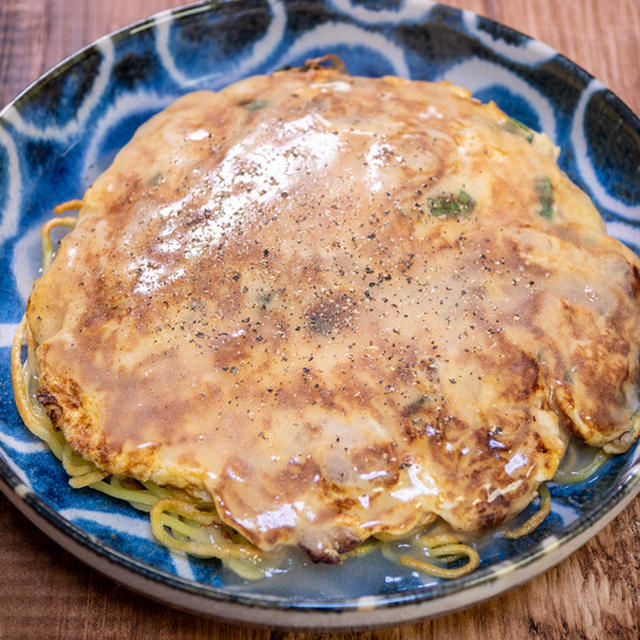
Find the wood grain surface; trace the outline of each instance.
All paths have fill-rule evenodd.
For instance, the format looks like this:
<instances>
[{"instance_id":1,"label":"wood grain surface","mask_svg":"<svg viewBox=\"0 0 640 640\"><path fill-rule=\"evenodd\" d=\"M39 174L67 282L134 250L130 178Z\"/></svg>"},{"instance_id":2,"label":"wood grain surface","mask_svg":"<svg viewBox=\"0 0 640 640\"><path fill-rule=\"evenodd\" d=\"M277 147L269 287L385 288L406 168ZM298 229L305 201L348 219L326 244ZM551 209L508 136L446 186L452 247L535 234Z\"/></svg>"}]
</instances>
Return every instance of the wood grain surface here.
<instances>
[{"instance_id":1,"label":"wood grain surface","mask_svg":"<svg viewBox=\"0 0 640 640\"><path fill-rule=\"evenodd\" d=\"M343 640L491 639L532 638L640 638L640 548L636 541L640 527L640 499L635 500L610 526L560 565L517 589L466 611L417 624L372 631L338 633L323 637L318 634L254 629L219 622L180 612L135 594L81 564L38 531L4 497L0 496L0 639L127 639L131 638L237 640L309 640L328 636ZM449 4L472 10L502 22L542 40L580 64L620 96L636 113L640 112L640 1L634 0L449 0ZM8 103L27 84L65 56L106 33L158 11L183 3L169 0L0 0L0 104Z\"/></svg>"}]
</instances>

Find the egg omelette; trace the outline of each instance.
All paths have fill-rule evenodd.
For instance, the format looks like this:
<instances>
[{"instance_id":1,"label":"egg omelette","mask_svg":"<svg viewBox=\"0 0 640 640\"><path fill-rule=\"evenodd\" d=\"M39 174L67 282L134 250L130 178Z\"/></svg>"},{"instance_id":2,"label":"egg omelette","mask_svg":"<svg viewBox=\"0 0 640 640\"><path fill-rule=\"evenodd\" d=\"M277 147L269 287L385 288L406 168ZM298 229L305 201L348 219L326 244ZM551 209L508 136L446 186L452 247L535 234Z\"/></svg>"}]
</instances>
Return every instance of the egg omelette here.
<instances>
[{"instance_id":1,"label":"egg omelette","mask_svg":"<svg viewBox=\"0 0 640 640\"><path fill-rule=\"evenodd\" d=\"M334 69L312 65L243 80L220 91L187 94L143 125L84 196L76 227L64 238L51 267L35 284L27 309L27 324L37 347L38 399L73 450L108 473L180 488L201 501L214 503L221 520L263 550L299 545L315 559L330 562L371 535L403 535L439 517L459 531L482 532L526 508L542 483L553 477L571 433L609 452L624 452L638 436L638 346L640 342L640 281L637 255L609 236L591 201L557 168L557 149L545 138L451 84L353 77Z\"/></svg>"}]
</instances>

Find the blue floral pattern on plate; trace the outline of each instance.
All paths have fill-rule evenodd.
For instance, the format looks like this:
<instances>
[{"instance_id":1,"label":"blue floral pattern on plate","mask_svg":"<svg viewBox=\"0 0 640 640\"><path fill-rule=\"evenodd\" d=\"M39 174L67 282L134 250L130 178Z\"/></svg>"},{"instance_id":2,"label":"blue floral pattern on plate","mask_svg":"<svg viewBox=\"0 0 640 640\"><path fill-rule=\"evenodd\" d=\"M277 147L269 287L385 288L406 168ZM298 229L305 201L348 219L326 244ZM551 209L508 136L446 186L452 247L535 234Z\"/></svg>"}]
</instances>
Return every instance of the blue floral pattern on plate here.
<instances>
[{"instance_id":1,"label":"blue floral pattern on plate","mask_svg":"<svg viewBox=\"0 0 640 640\"><path fill-rule=\"evenodd\" d=\"M204 3L161 14L102 39L55 67L0 113L0 249L3 297L0 303L0 475L4 491L31 518L45 522L50 535L82 556L84 560L156 597L200 612L284 626L344 626L399 622L449 611L499 593L553 565L607 523L639 490L638 447L611 460L586 482L570 486L551 485L553 512L539 529L522 540L491 539L482 545L482 566L470 576L447 582L396 566L377 554L349 561L338 567L308 567L252 583L239 579L215 561L198 560L163 548L153 541L146 515L91 490L71 490L63 470L47 449L24 428L13 403L10 381L9 354L11 338L22 314L40 261L39 230L56 203L81 196L143 121L187 91L219 88L246 76L270 71L330 52L341 56L352 74L373 75L394 74L419 79L447 79L470 89L482 101L495 100L502 109L535 129L544 130L561 149L560 166L592 197L606 221L610 233L638 252L640 245L640 193L636 171L640 163L640 124L635 116L599 82L549 47L483 17L434 3L385 0L233 0L221 3Z\"/></svg>"}]
</instances>

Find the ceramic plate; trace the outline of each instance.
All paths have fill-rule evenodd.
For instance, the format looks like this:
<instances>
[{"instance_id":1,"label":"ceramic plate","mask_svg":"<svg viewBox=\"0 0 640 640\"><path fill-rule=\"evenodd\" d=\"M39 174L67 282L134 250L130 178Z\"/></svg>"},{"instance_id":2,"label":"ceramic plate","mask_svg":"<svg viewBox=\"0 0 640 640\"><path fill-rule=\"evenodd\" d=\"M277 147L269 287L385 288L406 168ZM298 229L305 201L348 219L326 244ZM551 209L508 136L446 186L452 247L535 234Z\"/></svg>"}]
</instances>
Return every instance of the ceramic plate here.
<instances>
[{"instance_id":1,"label":"ceramic plate","mask_svg":"<svg viewBox=\"0 0 640 640\"><path fill-rule=\"evenodd\" d=\"M135 589L171 604L209 615L276 626L339 627L392 624L441 614L478 602L526 580L561 560L609 522L640 489L638 447L611 460L586 482L572 486L551 485L553 512L535 533L521 540L489 539L481 545L482 565L473 574L450 582L431 578L388 562L377 553L336 566L301 566L256 582L243 581L214 561L196 560L154 544L146 515L91 490L70 490L65 472L44 446L26 431L15 409L10 388L9 346L40 263L39 232L55 204L80 196L142 122L183 93L199 88L218 89L245 76L272 71L329 52L339 55L353 74L372 75L394 74L417 79L448 79L470 89L481 101L495 100L506 112L547 135L562 148L559 165L594 199L612 234L638 252L640 245L640 191L636 169L640 164L640 122L616 97L587 73L545 45L474 14L427 2L333 0L329 1L233 0L192 6L159 15L104 38L60 64L26 90L0 114L0 251L3 296L0 302L0 394L0 483L11 500L50 536L92 566Z\"/></svg>"}]
</instances>

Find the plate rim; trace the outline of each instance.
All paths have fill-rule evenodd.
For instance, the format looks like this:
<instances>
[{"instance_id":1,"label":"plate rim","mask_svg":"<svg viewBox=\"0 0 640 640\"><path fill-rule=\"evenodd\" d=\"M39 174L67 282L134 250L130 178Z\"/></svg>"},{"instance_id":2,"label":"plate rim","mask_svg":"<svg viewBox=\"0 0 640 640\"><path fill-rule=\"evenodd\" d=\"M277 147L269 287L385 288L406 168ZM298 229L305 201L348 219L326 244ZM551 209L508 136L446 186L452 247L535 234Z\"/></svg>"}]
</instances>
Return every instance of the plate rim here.
<instances>
[{"instance_id":1,"label":"plate rim","mask_svg":"<svg viewBox=\"0 0 640 640\"><path fill-rule=\"evenodd\" d=\"M503 575L481 576L465 587L445 596L421 597L419 592L401 592L414 596L396 601L373 602L377 595L360 604L356 598L349 601L351 608L337 608L331 603L284 603L274 606L270 598L247 596L173 575L139 561L110 547L73 523L61 517L45 501L19 481L13 488L4 477L5 462L0 458L0 490L21 513L51 539L89 567L132 590L162 603L197 614L228 621L249 622L256 625L282 628L338 630L376 628L442 616L479 604L533 579L565 559L586 543L615 519L640 491L640 462L629 469L617 493L621 498L609 509L603 504L591 511L583 527L564 542L559 539L551 551L546 553L539 543L519 562L503 561L497 566L520 565ZM408 613L398 618L388 614L396 608ZM534 564L534 571L526 574L523 570Z\"/></svg>"}]
</instances>

